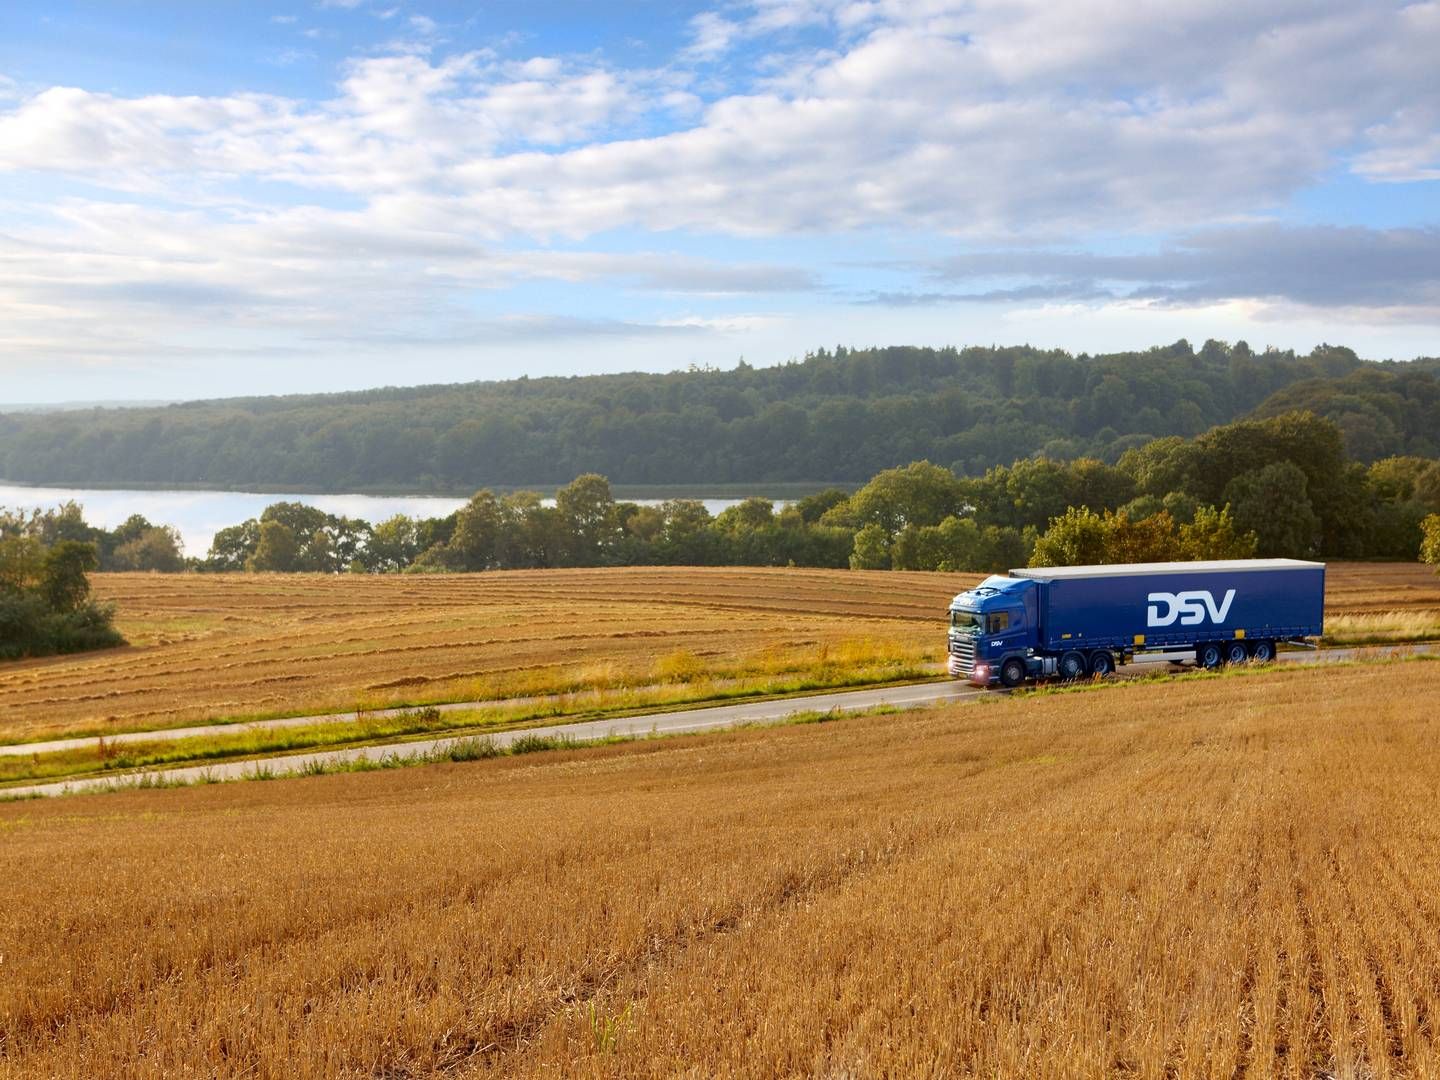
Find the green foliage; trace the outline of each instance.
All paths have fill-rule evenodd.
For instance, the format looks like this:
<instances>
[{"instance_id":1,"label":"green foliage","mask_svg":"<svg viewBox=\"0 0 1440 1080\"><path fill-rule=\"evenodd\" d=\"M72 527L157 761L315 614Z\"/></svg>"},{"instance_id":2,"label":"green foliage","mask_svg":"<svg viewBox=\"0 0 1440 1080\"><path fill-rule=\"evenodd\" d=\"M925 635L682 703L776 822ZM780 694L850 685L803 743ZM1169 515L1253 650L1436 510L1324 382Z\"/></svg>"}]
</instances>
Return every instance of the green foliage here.
<instances>
[{"instance_id":1,"label":"green foliage","mask_svg":"<svg viewBox=\"0 0 1440 1080\"><path fill-rule=\"evenodd\" d=\"M74 612L84 604L89 593L88 573L98 568L98 554L95 545L75 540L60 540L49 548L42 559L40 577L36 586L51 610L58 613Z\"/></svg>"},{"instance_id":2,"label":"green foliage","mask_svg":"<svg viewBox=\"0 0 1440 1080\"><path fill-rule=\"evenodd\" d=\"M1423 538L1419 552L1420 561L1437 568L1440 573L1440 514L1431 514L1426 517L1421 524Z\"/></svg>"},{"instance_id":3,"label":"green foliage","mask_svg":"<svg viewBox=\"0 0 1440 1080\"><path fill-rule=\"evenodd\" d=\"M124 640L112 626L113 608L90 600L87 573L98 565L98 552L93 544L62 538L48 547L37 536L0 535L0 660L73 652L121 644Z\"/></svg>"},{"instance_id":4,"label":"green foliage","mask_svg":"<svg viewBox=\"0 0 1440 1080\"><path fill-rule=\"evenodd\" d=\"M1232 509L1239 528L1254 532L1258 540L1257 551L1262 556L1303 556L1317 553L1321 539L1321 523L1307 492L1308 482L1304 471L1291 461L1278 461L1236 476L1226 485L1224 497Z\"/></svg>"},{"instance_id":5,"label":"green foliage","mask_svg":"<svg viewBox=\"0 0 1440 1080\"><path fill-rule=\"evenodd\" d=\"M185 567L180 536L174 527L153 525L141 515L133 515L107 536L101 547L101 570L140 571L177 572Z\"/></svg>"},{"instance_id":6,"label":"green foliage","mask_svg":"<svg viewBox=\"0 0 1440 1080\"><path fill-rule=\"evenodd\" d=\"M1022 530L1026 528L1044 529L1051 520L1064 514L1069 507L1088 507L1097 511L1115 510L1135 497L1136 485L1131 475L1094 459L1082 458L1069 463L1041 457L990 469L984 476L965 482L965 502L974 506L977 519L982 523Z\"/></svg>"},{"instance_id":7,"label":"green foliage","mask_svg":"<svg viewBox=\"0 0 1440 1080\"><path fill-rule=\"evenodd\" d=\"M21 481L361 491L379 488L448 491L530 484L557 485L591 472L625 483L688 484L776 481L861 482L886 469L923 457L969 475L1042 452L1055 459L1088 456L1108 461L1156 436L1189 436L1260 410L1266 416L1304 408L1336 421L1351 455L1366 461L1395 454L1440 455L1440 381L1421 365L1365 364L1347 350L1324 346L1307 356L1209 342L1198 352L1182 341L1145 351L1088 356L1031 348L817 350L800 361L772 367L535 379L274 398L246 398L149 408L6 416L0 419L0 475ZM1047 510L1036 507L1030 521L981 523L1043 527Z\"/></svg>"},{"instance_id":8,"label":"green foliage","mask_svg":"<svg viewBox=\"0 0 1440 1080\"><path fill-rule=\"evenodd\" d=\"M1338 426L1311 414L1286 414L1211 428L1192 438L1170 437L1128 445L1116 466L1088 457L1065 461L1043 456L1018 460L967 479L925 460L883 470L850 495L835 487L779 509L767 498L749 498L713 518L700 501L680 499L649 507L615 500L605 476L584 474L557 491L552 506L538 491L480 492L447 518L416 520L400 515L375 527L294 502L274 503L256 519L219 531L207 559L189 563L198 569L336 572L426 572L613 565L754 565L957 571L1005 570L1034 558L1044 564L1247 557L1255 555L1412 558L1421 539L1421 521L1440 507L1440 461L1396 455L1366 466L1347 460ZM137 515L110 532L87 526L78 505L39 513L0 510L0 536L56 544L88 536L99 550L101 569L178 569L182 564L176 534ZM36 548L12 548L0 573L30 577Z\"/></svg>"},{"instance_id":9,"label":"green foliage","mask_svg":"<svg viewBox=\"0 0 1440 1080\"><path fill-rule=\"evenodd\" d=\"M1256 413L1263 417L1304 410L1331 421L1341 433L1348 455L1365 462L1396 455L1440 456L1440 381L1417 365L1368 365L1335 378L1311 378L1292 383L1261 404Z\"/></svg>"},{"instance_id":10,"label":"green foliage","mask_svg":"<svg viewBox=\"0 0 1440 1080\"><path fill-rule=\"evenodd\" d=\"M951 515L937 525L906 527L894 543L891 564L895 569L954 572L981 571L1000 572L1025 563L1026 549L1021 533L1014 529L978 525L974 519Z\"/></svg>"},{"instance_id":11,"label":"green foliage","mask_svg":"<svg viewBox=\"0 0 1440 1080\"><path fill-rule=\"evenodd\" d=\"M1108 513L1104 516L1086 507L1077 508L1073 507L1051 521L1048 529L1039 539L1031 553L1030 565L1037 567L1076 565L1098 565L1108 562L1107 553L1112 520Z\"/></svg>"},{"instance_id":12,"label":"green foliage","mask_svg":"<svg viewBox=\"0 0 1440 1080\"><path fill-rule=\"evenodd\" d=\"M1245 558L1255 555L1256 542L1254 534L1239 531L1228 506L1220 510L1200 506L1193 522L1178 525L1165 510L1139 520L1132 520L1125 511L1096 513L1091 509L1073 507L1051 522L1049 529L1038 539L1031 556L1030 566L1101 565L1105 564Z\"/></svg>"},{"instance_id":13,"label":"green foliage","mask_svg":"<svg viewBox=\"0 0 1440 1080\"><path fill-rule=\"evenodd\" d=\"M862 527L855 533L852 552L849 558L850 569L863 570L891 569L890 535L884 527L877 523L872 523Z\"/></svg>"},{"instance_id":14,"label":"green foliage","mask_svg":"<svg viewBox=\"0 0 1440 1080\"><path fill-rule=\"evenodd\" d=\"M246 569L252 572L272 571L277 572L295 572L302 569L300 541L291 527L278 520L266 520L259 524L258 543L254 552L247 561Z\"/></svg>"},{"instance_id":15,"label":"green foliage","mask_svg":"<svg viewBox=\"0 0 1440 1080\"><path fill-rule=\"evenodd\" d=\"M1258 538L1253 532L1242 531L1237 525L1228 504L1219 510L1208 506L1201 506L1195 510L1192 521L1180 524L1177 531L1179 546L1178 558L1184 560L1211 560L1253 558L1257 554Z\"/></svg>"},{"instance_id":16,"label":"green foliage","mask_svg":"<svg viewBox=\"0 0 1440 1080\"><path fill-rule=\"evenodd\" d=\"M905 466L882 471L847 499L834 506L821 517L823 523L858 528L868 525L877 525L892 539L908 526L936 525L945 518L963 512L965 487L952 471L920 460Z\"/></svg>"}]
</instances>

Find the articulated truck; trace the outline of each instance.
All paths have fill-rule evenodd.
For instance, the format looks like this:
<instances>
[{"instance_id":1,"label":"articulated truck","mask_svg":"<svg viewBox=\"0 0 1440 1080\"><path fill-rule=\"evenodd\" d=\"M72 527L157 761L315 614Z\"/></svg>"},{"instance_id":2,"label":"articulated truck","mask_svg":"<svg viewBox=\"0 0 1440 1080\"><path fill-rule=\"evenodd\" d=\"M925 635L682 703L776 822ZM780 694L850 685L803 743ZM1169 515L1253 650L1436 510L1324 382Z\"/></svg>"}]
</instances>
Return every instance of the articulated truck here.
<instances>
[{"instance_id":1,"label":"articulated truck","mask_svg":"<svg viewBox=\"0 0 1440 1080\"><path fill-rule=\"evenodd\" d=\"M981 685L1019 686L1027 680L1054 677L1066 680L1107 675L1141 655L1182 660L1193 654L1198 665L1213 669L1228 663L1273 660L1281 643L1305 644L1323 631L1324 564L1287 559L1232 560L1015 569L1007 575L991 575L975 588L957 595L950 606L948 674Z\"/></svg>"}]
</instances>

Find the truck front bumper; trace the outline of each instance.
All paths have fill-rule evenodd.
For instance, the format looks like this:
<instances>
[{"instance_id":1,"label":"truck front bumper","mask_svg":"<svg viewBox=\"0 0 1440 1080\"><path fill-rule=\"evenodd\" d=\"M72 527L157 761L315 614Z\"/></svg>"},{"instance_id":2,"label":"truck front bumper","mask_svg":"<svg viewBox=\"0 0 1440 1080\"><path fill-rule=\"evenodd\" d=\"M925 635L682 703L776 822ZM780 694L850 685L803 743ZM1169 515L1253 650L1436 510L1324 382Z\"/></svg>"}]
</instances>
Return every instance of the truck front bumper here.
<instances>
[{"instance_id":1,"label":"truck front bumper","mask_svg":"<svg viewBox=\"0 0 1440 1080\"><path fill-rule=\"evenodd\" d=\"M972 685L987 686L996 681L997 673L992 670L988 660L975 661L973 667L963 658L952 653L947 659L947 673L954 678L963 678Z\"/></svg>"}]
</instances>

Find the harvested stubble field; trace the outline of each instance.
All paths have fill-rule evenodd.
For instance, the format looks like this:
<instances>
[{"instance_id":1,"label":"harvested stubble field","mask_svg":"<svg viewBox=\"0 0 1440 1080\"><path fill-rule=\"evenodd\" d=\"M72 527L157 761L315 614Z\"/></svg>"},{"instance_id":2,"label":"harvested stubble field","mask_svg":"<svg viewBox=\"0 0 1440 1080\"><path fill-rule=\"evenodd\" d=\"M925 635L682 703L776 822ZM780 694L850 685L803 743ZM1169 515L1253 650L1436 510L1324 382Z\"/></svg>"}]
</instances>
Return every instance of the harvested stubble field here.
<instances>
[{"instance_id":1,"label":"harvested stubble field","mask_svg":"<svg viewBox=\"0 0 1440 1080\"><path fill-rule=\"evenodd\" d=\"M491 701L534 695L576 695L556 707L558 712L703 701L731 692L856 685L939 671L946 606L955 593L979 580L980 575L743 568L633 568L423 576L218 575L95 575L96 593L119 604L119 624L132 646L102 653L0 665L0 743L157 729L213 720L343 712L449 701ZM1338 644L1440 637L1440 578L1418 564L1332 564L1328 576L1327 621Z\"/></svg>"},{"instance_id":2,"label":"harvested stubble field","mask_svg":"<svg viewBox=\"0 0 1440 1080\"><path fill-rule=\"evenodd\" d=\"M990 700L989 704L415 769L0 806L7 918L0 925L0 1076L937 1076L1424 1077L1440 1075L1440 755L1440 662L1415 661L1194 678Z\"/></svg>"},{"instance_id":3,"label":"harvested stubble field","mask_svg":"<svg viewBox=\"0 0 1440 1080\"><path fill-rule=\"evenodd\" d=\"M637 568L420 576L229 575L94 575L95 593L118 604L118 624L132 646L102 653L0 665L0 742L154 729L207 720L354 711L404 704L497 699L645 686L674 686L676 701L714 696L715 684L750 680L758 687L799 674L831 686L924 672L943 657L943 611L957 584L979 576L760 569Z\"/></svg>"}]
</instances>

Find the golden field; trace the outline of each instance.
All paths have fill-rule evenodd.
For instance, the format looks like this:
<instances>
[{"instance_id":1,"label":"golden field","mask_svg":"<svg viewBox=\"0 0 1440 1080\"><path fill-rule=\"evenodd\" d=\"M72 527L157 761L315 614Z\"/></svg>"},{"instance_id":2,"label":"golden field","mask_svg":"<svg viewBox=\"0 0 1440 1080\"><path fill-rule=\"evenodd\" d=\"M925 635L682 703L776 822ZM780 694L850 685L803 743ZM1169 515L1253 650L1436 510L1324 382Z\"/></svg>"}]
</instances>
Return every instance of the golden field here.
<instances>
[{"instance_id":1,"label":"golden field","mask_svg":"<svg viewBox=\"0 0 1440 1080\"><path fill-rule=\"evenodd\" d=\"M0 665L0 741L172 727L203 720L320 713L442 701L477 700L812 671L832 657L850 670L873 658L879 668L938 662L944 656L944 610L954 592L977 576L769 569L642 568L528 571L426 576L226 575L94 574L95 594L118 605L117 624L132 645L100 653Z\"/></svg>"},{"instance_id":2,"label":"golden field","mask_svg":"<svg viewBox=\"0 0 1440 1080\"><path fill-rule=\"evenodd\" d=\"M817 686L875 682L931 669L943 657L945 609L953 595L980 579L980 575L747 568L618 568L424 576L216 575L95 574L95 592L119 606L118 624L132 645L100 653L0 665L0 742L173 727L202 721L378 709L394 705L576 693L611 694L582 705L661 704L708 699L726 685L765 692L801 675ZM1327 621L1338 643L1440 637L1440 578L1418 564L1332 564L1328 576Z\"/></svg>"},{"instance_id":3,"label":"golden field","mask_svg":"<svg viewBox=\"0 0 1440 1080\"><path fill-rule=\"evenodd\" d=\"M0 924L0 1076L584 1076L1425 1077L1440 1075L1440 754L1440 662L1416 661L1219 675L990 699L977 705L405 770L0 805L8 916Z\"/></svg>"}]
</instances>

